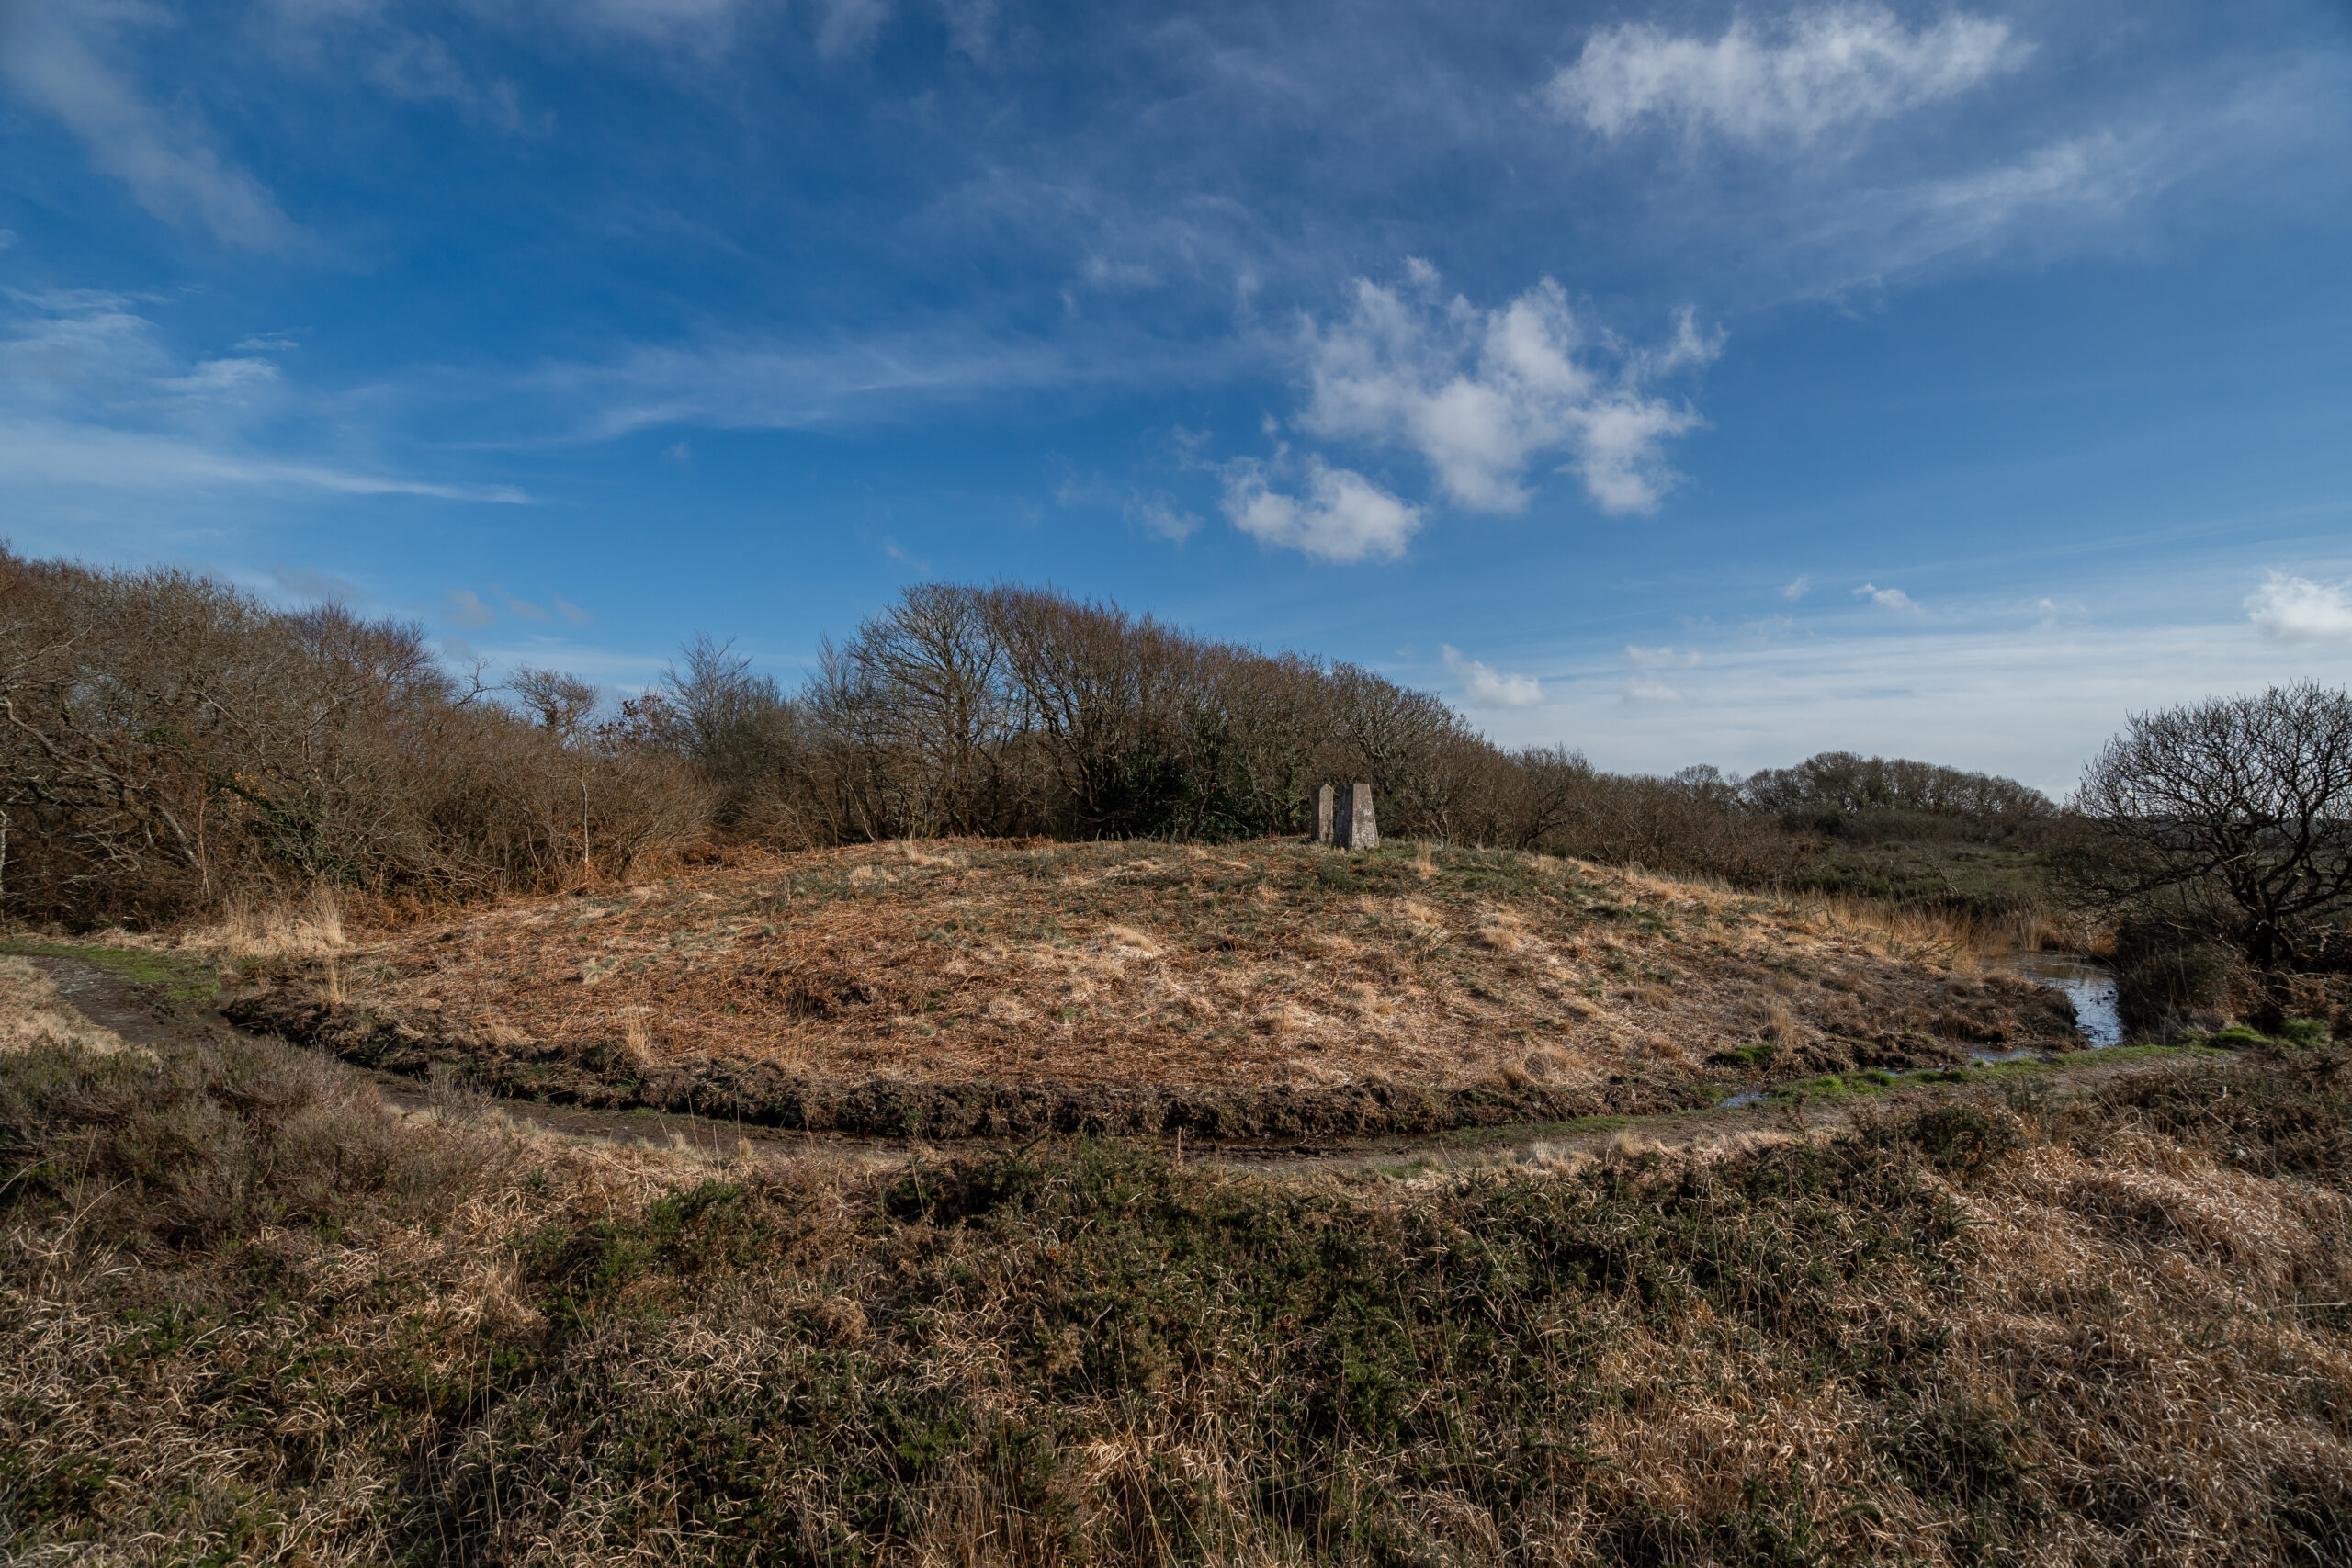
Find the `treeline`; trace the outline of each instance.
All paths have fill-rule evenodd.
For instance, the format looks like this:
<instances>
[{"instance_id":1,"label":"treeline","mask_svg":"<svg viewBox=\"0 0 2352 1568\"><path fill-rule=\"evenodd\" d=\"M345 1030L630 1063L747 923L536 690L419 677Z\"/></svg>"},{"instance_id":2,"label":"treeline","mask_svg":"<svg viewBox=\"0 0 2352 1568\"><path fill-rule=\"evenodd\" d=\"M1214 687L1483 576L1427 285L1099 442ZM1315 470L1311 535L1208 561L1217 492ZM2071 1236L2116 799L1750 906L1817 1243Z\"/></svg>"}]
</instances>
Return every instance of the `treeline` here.
<instances>
[{"instance_id":1,"label":"treeline","mask_svg":"<svg viewBox=\"0 0 2352 1568\"><path fill-rule=\"evenodd\" d=\"M562 732L534 723L442 669L417 626L361 620L338 608L280 613L226 585L178 570L104 570L0 552L0 915L28 922L159 921L216 908L239 897L333 885L425 899L462 898L554 885L585 871L616 872L636 859L693 840L709 822L708 792L688 767L582 725Z\"/></svg>"},{"instance_id":2,"label":"treeline","mask_svg":"<svg viewBox=\"0 0 2352 1568\"><path fill-rule=\"evenodd\" d=\"M1371 782L1389 832L1763 875L1787 860L1786 831L1878 839L1896 833L2002 840L2055 814L2049 799L2016 782L1923 763L1830 753L1742 781L1702 766L1665 778L1602 774L1566 748L1498 749L1442 701L1359 666L1206 640L1118 608L1034 588L919 585L822 654L818 675L791 696L724 647L699 639L662 690L627 705L626 720L648 745L695 759L718 793L720 819L803 843L954 834L1238 839L1303 832L1317 783Z\"/></svg>"},{"instance_id":3,"label":"treeline","mask_svg":"<svg viewBox=\"0 0 2352 1568\"><path fill-rule=\"evenodd\" d=\"M939 835L1238 839L1302 833L1318 782L1370 781L1391 835L1548 851L1767 884L1792 877L1818 837L1907 831L1991 840L2013 836L2055 809L2021 784L1923 764L1831 754L1743 781L1699 767L1668 778L1606 774L1565 748L1499 749L1442 701L1359 666L1212 641L1108 604L1022 586L919 585L822 654L816 675L789 692L722 644L699 638L659 687L601 716L595 689L562 672L524 669L496 688L450 676L413 625L360 620L337 608L281 613L228 586L184 572L109 570L0 554L0 910L18 920L169 919L258 890L324 882L390 897L445 901L613 876L730 838L790 847Z\"/></svg>"}]
</instances>

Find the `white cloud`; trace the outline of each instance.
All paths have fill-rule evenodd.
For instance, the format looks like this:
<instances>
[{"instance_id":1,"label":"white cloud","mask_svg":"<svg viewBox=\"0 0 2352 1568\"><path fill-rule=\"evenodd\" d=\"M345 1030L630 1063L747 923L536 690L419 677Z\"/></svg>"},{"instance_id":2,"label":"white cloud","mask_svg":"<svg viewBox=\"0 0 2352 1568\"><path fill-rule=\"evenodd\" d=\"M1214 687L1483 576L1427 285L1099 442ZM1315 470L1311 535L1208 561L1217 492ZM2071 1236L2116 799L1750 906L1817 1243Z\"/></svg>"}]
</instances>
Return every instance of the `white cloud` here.
<instances>
[{"instance_id":1,"label":"white cloud","mask_svg":"<svg viewBox=\"0 0 2352 1568\"><path fill-rule=\"evenodd\" d=\"M1445 493L1463 506L1491 512L1515 512L1527 504L1526 470L1547 454L1564 453L1596 503L1612 513L1652 510L1674 478L1662 459L1664 443L1702 423L1690 408L1645 394L1645 378L1713 359L1721 344L1682 313L1673 343L1661 353L1624 355L1613 375L1589 362L1593 338L1577 321L1559 285L1546 278L1500 310L1482 310L1461 297L1441 300L1434 269L1417 258L1408 264L1410 296L1359 278L1350 317L1325 329L1309 322L1305 347L1312 395L1298 423L1319 436L1407 445L1430 463Z\"/></svg>"},{"instance_id":2,"label":"white cloud","mask_svg":"<svg viewBox=\"0 0 2352 1568\"><path fill-rule=\"evenodd\" d=\"M368 79L390 97L409 102L447 102L467 120L513 133L523 128L524 119L518 93L513 82L503 79L479 81L457 61L442 39L431 36L396 31L380 44L366 69Z\"/></svg>"},{"instance_id":3,"label":"white cloud","mask_svg":"<svg viewBox=\"0 0 2352 1568\"><path fill-rule=\"evenodd\" d=\"M996 0L942 0L942 8L952 47L976 62L986 62L992 51L998 18Z\"/></svg>"},{"instance_id":4,"label":"white cloud","mask_svg":"<svg viewBox=\"0 0 2352 1568\"><path fill-rule=\"evenodd\" d=\"M686 464L692 461L693 455L690 444L684 438L664 448L662 455L668 460L681 464Z\"/></svg>"},{"instance_id":5,"label":"white cloud","mask_svg":"<svg viewBox=\"0 0 2352 1568\"><path fill-rule=\"evenodd\" d=\"M528 494L506 484L445 483L369 472L334 464L247 453L162 433L90 428L53 422L12 420L0 413L0 470L10 486L37 483L68 488L176 492L232 489L263 491L312 491L352 495L403 495L494 504L528 504Z\"/></svg>"},{"instance_id":6,"label":"white cloud","mask_svg":"<svg viewBox=\"0 0 2352 1568\"><path fill-rule=\"evenodd\" d=\"M1123 514L1126 520L1163 538L1181 544L1201 526L1203 521L1198 515L1177 505L1172 498L1161 493L1130 495L1123 505Z\"/></svg>"},{"instance_id":7,"label":"white cloud","mask_svg":"<svg viewBox=\"0 0 2352 1568\"><path fill-rule=\"evenodd\" d=\"M100 290L0 295L15 310L0 323L0 480L14 488L40 484L65 489L201 492L225 489L323 491L355 495L412 495L450 500L516 503L528 499L514 486L419 479L282 450L263 450L255 432L279 433L292 399L275 363L245 355L182 362L165 346L153 322L134 311L131 298Z\"/></svg>"},{"instance_id":8,"label":"white cloud","mask_svg":"<svg viewBox=\"0 0 2352 1568\"><path fill-rule=\"evenodd\" d=\"M1539 681L1532 675L1500 673L1484 662L1467 659L1451 645L1442 645L1442 654L1447 670L1464 682L1468 703L1474 706L1523 707L1540 705L1544 699Z\"/></svg>"},{"instance_id":9,"label":"white cloud","mask_svg":"<svg viewBox=\"0 0 2352 1568\"><path fill-rule=\"evenodd\" d=\"M550 602L556 610L574 626L585 626L591 623L594 617L588 612L559 596L551 596Z\"/></svg>"},{"instance_id":10,"label":"white cloud","mask_svg":"<svg viewBox=\"0 0 2352 1568\"><path fill-rule=\"evenodd\" d=\"M1624 650L1628 671L1623 695L1626 703L1680 702L1685 695L1673 672L1697 666L1701 656L1696 650L1679 650L1668 645L1650 649L1628 644Z\"/></svg>"},{"instance_id":11,"label":"white cloud","mask_svg":"<svg viewBox=\"0 0 2352 1568\"><path fill-rule=\"evenodd\" d=\"M1717 38L1669 34L1653 24L1629 23L1594 34L1576 62L1555 75L1544 95L1554 111L1612 138L1654 118L1694 135L1707 131L1750 142L1808 141L1838 126L1874 122L1952 96L2019 65L2030 51L2004 22L1955 12L1916 32L1881 5L1826 4L1799 8L1770 31L1759 31L1742 14Z\"/></svg>"},{"instance_id":12,"label":"white cloud","mask_svg":"<svg viewBox=\"0 0 2352 1568\"><path fill-rule=\"evenodd\" d=\"M1330 467L1317 456L1295 464L1280 450L1272 466L1246 458L1226 465L1223 509L1235 525L1268 545L1296 549L1314 558L1342 563L1399 557L1422 522L1419 509L1405 503L1354 471ZM1272 490L1271 480L1295 469L1305 482L1304 497Z\"/></svg>"},{"instance_id":13,"label":"white cloud","mask_svg":"<svg viewBox=\"0 0 2352 1568\"><path fill-rule=\"evenodd\" d=\"M2327 585L2301 577L2273 572L2259 590L2247 597L2244 604L2253 624L2266 635L2284 642L2318 645L2352 645L2352 583Z\"/></svg>"},{"instance_id":14,"label":"white cloud","mask_svg":"<svg viewBox=\"0 0 2352 1568\"><path fill-rule=\"evenodd\" d=\"M345 604L358 603L366 597L357 584L343 575L279 564L272 569L270 575L274 585L282 592L304 599Z\"/></svg>"},{"instance_id":15,"label":"white cloud","mask_svg":"<svg viewBox=\"0 0 2352 1568\"><path fill-rule=\"evenodd\" d=\"M700 42L707 45L723 39L730 30L738 0L587 0L577 14L609 30L663 43Z\"/></svg>"},{"instance_id":16,"label":"white cloud","mask_svg":"<svg viewBox=\"0 0 2352 1568\"><path fill-rule=\"evenodd\" d=\"M509 611L529 621L545 623L551 618L549 611L543 607L519 599L502 587L493 583L492 591L503 601Z\"/></svg>"},{"instance_id":17,"label":"white cloud","mask_svg":"<svg viewBox=\"0 0 2352 1568\"><path fill-rule=\"evenodd\" d=\"M863 54L869 50L890 16L888 0L822 0L823 15L817 32L816 44L819 54L828 62Z\"/></svg>"},{"instance_id":18,"label":"white cloud","mask_svg":"<svg viewBox=\"0 0 2352 1568\"><path fill-rule=\"evenodd\" d=\"M2352 647L2282 644L2232 604L2215 615L2211 585L2192 567L2180 576L2103 578L2098 616L2036 626L2022 602L1896 626L1869 616L1794 637L1759 641L1736 637L1703 645L1703 679L1674 680L1679 671L1634 668L1622 645L1550 648L1543 708L1497 711L1481 725L1498 743L1514 746L1575 738L1598 767L1665 773L1699 761L1743 773L1834 749L1917 758L2017 777L2059 796L2075 787L2085 761L2121 727L2127 715L2306 678L2335 685L2352 682Z\"/></svg>"},{"instance_id":19,"label":"white cloud","mask_svg":"<svg viewBox=\"0 0 2352 1568\"><path fill-rule=\"evenodd\" d=\"M1922 609L1921 605L1902 590L1894 588L1882 588L1867 582L1853 590L1854 596L1867 600L1882 608L1904 612L1917 612Z\"/></svg>"},{"instance_id":20,"label":"white cloud","mask_svg":"<svg viewBox=\"0 0 2352 1568\"><path fill-rule=\"evenodd\" d=\"M1812 587L1812 581L1809 576L1800 575L1781 590L1781 596L1792 603L1803 599Z\"/></svg>"},{"instance_id":21,"label":"white cloud","mask_svg":"<svg viewBox=\"0 0 2352 1568\"><path fill-rule=\"evenodd\" d=\"M140 206L169 224L206 228L223 244L255 250L279 249L292 241L296 231L263 185L219 152L207 128L191 118L169 117L143 98L128 77L110 68L72 21L77 8L50 0L28 0L0 10L0 72L20 96L53 115L85 143L99 170L123 182ZM109 13L95 10L81 14L83 26Z\"/></svg>"},{"instance_id":22,"label":"white cloud","mask_svg":"<svg viewBox=\"0 0 2352 1568\"><path fill-rule=\"evenodd\" d=\"M448 618L458 626L476 628L488 626L496 621L496 614L489 605L485 604L474 591L463 589L448 591L446 596Z\"/></svg>"}]
</instances>

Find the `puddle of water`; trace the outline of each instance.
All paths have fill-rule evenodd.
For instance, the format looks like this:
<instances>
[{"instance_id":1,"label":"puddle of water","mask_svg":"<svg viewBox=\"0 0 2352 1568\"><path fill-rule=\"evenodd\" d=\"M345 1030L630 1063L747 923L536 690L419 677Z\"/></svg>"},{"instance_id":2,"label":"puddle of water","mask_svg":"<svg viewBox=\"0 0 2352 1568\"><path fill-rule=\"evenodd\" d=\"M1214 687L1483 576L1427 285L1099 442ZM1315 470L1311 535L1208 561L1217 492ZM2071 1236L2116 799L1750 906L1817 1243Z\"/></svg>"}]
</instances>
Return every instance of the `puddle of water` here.
<instances>
[{"instance_id":1,"label":"puddle of water","mask_svg":"<svg viewBox=\"0 0 2352 1568\"><path fill-rule=\"evenodd\" d=\"M2064 990L2074 1002L2080 1030L2095 1050L2123 1043L2114 975L2084 955L2066 953L2015 953L1999 961L1997 967L2024 978ZM2041 1057L2046 1053L2038 1047L2004 1051L1982 1051L1970 1054L1970 1064L1984 1065ZM1721 1109L1739 1109L1764 1103L1772 1090L1761 1089L1731 1095L1717 1102ZM1947 1069L1929 1067L1894 1073L1895 1077L1927 1077Z\"/></svg>"},{"instance_id":2,"label":"puddle of water","mask_svg":"<svg viewBox=\"0 0 2352 1568\"><path fill-rule=\"evenodd\" d=\"M2123 1039L2114 975L2080 953L2042 952L2013 953L1999 961L1999 967L2014 975L2064 990L2074 1002L2080 1029L2095 1049L2120 1044Z\"/></svg>"}]
</instances>

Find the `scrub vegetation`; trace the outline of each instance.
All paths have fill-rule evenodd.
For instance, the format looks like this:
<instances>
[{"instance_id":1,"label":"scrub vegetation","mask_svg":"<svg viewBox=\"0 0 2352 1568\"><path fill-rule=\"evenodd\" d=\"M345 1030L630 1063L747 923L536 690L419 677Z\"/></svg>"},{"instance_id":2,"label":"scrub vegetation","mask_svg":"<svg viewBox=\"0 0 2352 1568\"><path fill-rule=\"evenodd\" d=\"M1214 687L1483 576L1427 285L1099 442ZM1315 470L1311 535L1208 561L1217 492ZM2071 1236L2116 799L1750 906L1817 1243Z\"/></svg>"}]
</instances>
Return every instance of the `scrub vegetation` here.
<instances>
[{"instance_id":1,"label":"scrub vegetation","mask_svg":"<svg viewBox=\"0 0 2352 1568\"><path fill-rule=\"evenodd\" d=\"M1356 1172L1246 1174L1122 1143L1057 1140L878 1166L577 1142L526 1130L458 1094L403 1113L356 1073L316 1055L243 1041L127 1052L62 1037L0 1052L0 1550L17 1562L2335 1562L2352 1543L2352 1089L2341 1049L2267 1049L2104 1075L1909 1089L1812 1134L1771 1131L1673 1156L1624 1136L1592 1158L1532 1153Z\"/></svg>"}]
</instances>

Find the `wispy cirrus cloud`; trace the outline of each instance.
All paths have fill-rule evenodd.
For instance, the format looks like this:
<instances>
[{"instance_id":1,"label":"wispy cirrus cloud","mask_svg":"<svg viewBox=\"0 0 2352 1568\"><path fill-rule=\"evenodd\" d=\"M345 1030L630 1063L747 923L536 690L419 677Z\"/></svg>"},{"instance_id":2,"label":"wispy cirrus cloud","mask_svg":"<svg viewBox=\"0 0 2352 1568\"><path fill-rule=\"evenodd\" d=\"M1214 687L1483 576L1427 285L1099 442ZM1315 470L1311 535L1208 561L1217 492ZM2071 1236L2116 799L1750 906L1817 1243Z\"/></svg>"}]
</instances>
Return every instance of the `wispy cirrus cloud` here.
<instances>
[{"instance_id":1,"label":"wispy cirrus cloud","mask_svg":"<svg viewBox=\"0 0 2352 1568\"><path fill-rule=\"evenodd\" d=\"M1697 650L1668 646L1650 647L1629 645L1624 649L1625 671L1622 699L1627 703L1679 703L1685 698L1679 672L1696 667L1702 660Z\"/></svg>"},{"instance_id":2,"label":"wispy cirrus cloud","mask_svg":"<svg viewBox=\"0 0 2352 1568\"><path fill-rule=\"evenodd\" d=\"M98 170L122 183L141 207L170 225L206 229L222 244L244 250L282 250L299 232L262 182L231 158L201 118L184 106L168 112L149 100L130 73L105 57L112 26L153 20L162 14L142 9L73 6L59 0L23 0L0 9L0 75L17 96L51 115L81 139Z\"/></svg>"},{"instance_id":3,"label":"wispy cirrus cloud","mask_svg":"<svg viewBox=\"0 0 2352 1568\"><path fill-rule=\"evenodd\" d=\"M2021 65L2031 51L2004 21L1956 12L1915 30L1881 5L1833 4L1803 6L1760 28L1743 12L1718 36L1675 34L1648 23L1624 23L1589 37L1577 59L1553 76L1543 96L1553 111L1613 139L1649 122L1760 145L1808 143L1835 129L1868 124L1951 97Z\"/></svg>"},{"instance_id":4,"label":"wispy cirrus cloud","mask_svg":"<svg viewBox=\"0 0 2352 1568\"><path fill-rule=\"evenodd\" d=\"M277 364L258 353L191 357L174 353L145 310L154 302L107 291L7 293L0 318L0 481L14 489L40 486L70 491L200 493L233 491L421 497L474 502L521 503L529 499L518 487L405 474L321 451L288 428L293 412L305 400L287 388Z\"/></svg>"}]
</instances>

